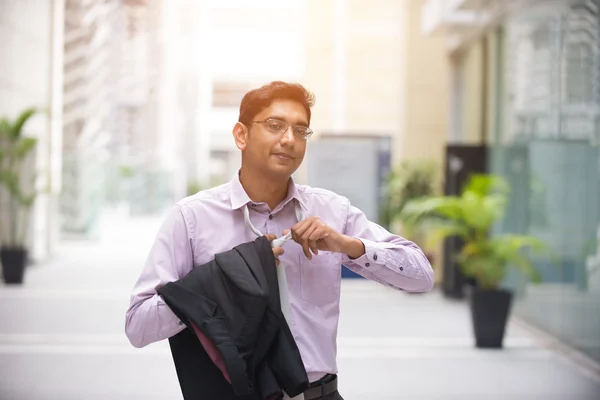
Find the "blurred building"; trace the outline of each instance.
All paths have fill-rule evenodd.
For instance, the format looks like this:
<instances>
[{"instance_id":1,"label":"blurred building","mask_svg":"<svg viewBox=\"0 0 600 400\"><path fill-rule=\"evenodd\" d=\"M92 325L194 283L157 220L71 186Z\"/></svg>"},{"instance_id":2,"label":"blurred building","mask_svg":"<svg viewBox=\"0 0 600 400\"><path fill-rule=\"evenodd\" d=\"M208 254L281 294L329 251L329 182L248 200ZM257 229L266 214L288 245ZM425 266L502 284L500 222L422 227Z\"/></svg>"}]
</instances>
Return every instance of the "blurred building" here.
<instances>
[{"instance_id":1,"label":"blurred building","mask_svg":"<svg viewBox=\"0 0 600 400\"><path fill-rule=\"evenodd\" d=\"M3 61L0 65L0 116L13 119L26 108L36 107L43 112L34 117L25 128L25 134L38 139L34 160L30 165L38 174L34 187L42 192L38 197L31 214L28 242L31 259L37 261L44 259L50 253L58 239L58 197L61 183L62 125L62 51L63 1L5 0L0 2L0 47ZM0 193L0 220L6 222L8 210L5 193Z\"/></svg>"},{"instance_id":2,"label":"blurred building","mask_svg":"<svg viewBox=\"0 0 600 400\"><path fill-rule=\"evenodd\" d=\"M559 256L558 265L546 259L536 259L536 265L542 273L543 283L537 286L529 284L519 276L511 276L505 284L517 290L516 314L534 325L556 336L600 362L600 269L599 265L600 215L600 0L574 0L512 1L428 0L423 8L423 34L445 39L452 80L451 128L447 134L450 144L447 148L447 176L458 176L457 186L446 190L456 191L467 171L481 171L502 174L511 182L513 192L507 216L499 231L534 235L544 240ZM448 289L456 291L461 285L459 277L449 277L457 282L449 282Z\"/></svg>"},{"instance_id":3,"label":"blurred building","mask_svg":"<svg viewBox=\"0 0 600 400\"><path fill-rule=\"evenodd\" d=\"M398 1L336 0L328 1L308 0L306 27L307 53L305 84L318 94L313 125L317 132L344 134L385 136L393 138L393 163L409 158L441 158L448 117L447 109L449 84L448 61L443 52L445 42L440 38L425 38L420 34L422 0Z\"/></svg>"},{"instance_id":4,"label":"blurred building","mask_svg":"<svg viewBox=\"0 0 600 400\"><path fill-rule=\"evenodd\" d=\"M34 106L48 112L35 117L26 128L26 133L39 139L33 167L38 171L37 188L42 191L33 209L29 237L32 259L36 261L46 260L62 235L94 236L103 207L112 202L124 202L135 205L135 212L156 212L172 202L174 168L164 151L164 144L178 135L164 121L159 105L163 101L164 57L163 1L115 0L91 1L86 0L18 1L7 0L0 3L0 24L6 62L0 66L2 73L0 115L13 118L26 107Z\"/></svg>"},{"instance_id":5,"label":"blurred building","mask_svg":"<svg viewBox=\"0 0 600 400\"><path fill-rule=\"evenodd\" d=\"M442 158L444 135L447 129L449 75L441 37L424 39L420 34L420 7L424 0L398 2L342 0L244 1L56 0L52 3L54 31L44 45L48 47L44 60L57 64L46 84L56 86L47 102L54 111L51 127L52 183L55 197L60 194L60 210L40 210L33 229L42 229L41 220L50 219L67 234L93 236L105 204L126 204L131 213L151 213L201 187L227 181L239 166L240 156L230 132L238 116L240 99L250 89L276 79L303 83L317 95L312 126L317 133L309 146L309 154L296 179L312 184L308 170L325 172L329 168L349 168L348 160L354 160L359 153L364 166L368 156L373 168L345 172L358 178L346 181L353 201L373 214L382 175L394 164L408 158ZM350 135L348 152L334 144L346 161L319 160L319 141L332 136L342 139ZM351 185L364 185L361 193L374 194L368 199L359 196ZM33 11L36 2L24 2Z\"/></svg>"},{"instance_id":6,"label":"blurred building","mask_svg":"<svg viewBox=\"0 0 600 400\"><path fill-rule=\"evenodd\" d=\"M169 179L159 154L161 128L158 118L161 70L161 17L163 2L158 0L107 0L103 1L65 0L64 85L64 129L63 182L61 198L62 229L66 234L93 235L97 229L102 210L107 204L124 203L134 212L152 212L161 209L170 200L168 183Z\"/></svg>"},{"instance_id":7,"label":"blurred building","mask_svg":"<svg viewBox=\"0 0 600 400\"><path fill-rule=\"evenodd\" d=\"M173 124L184 133L175 153L183 155L184 180L190 191L229 180L240 164L239 150L235 146L232 135L232 129L238 117L240 101L245 93L251 89L276 79L296 81L301 80L304 56L302 36L304 31L304 1L287 1L263 0L250 2L227 0L228 1L178 2L169 2L167 21L169 27L168 50L169 73L164 83L166 88L164 106L172 108Z\"/></svg>"},{"instance_id":8,"label":"blurred building","mask_svg":"<svg viewBox=\"0 0 600 400\"><path fill-rule=\"evenodd\" d=\"M383 183L390 169L407 160L431 160L437 163L441 177L445 139L448 127L450 79L449 61L444 52L445 42L441 37L424 37L420 31L422 0L397 1L339 0L326 1L308 0L306 15L306 64L303 83L317 95L311 126L316 133L310 144L305 162L298 175L303 180L313 185L325 187L346 196L372 220L380 220ZM436 279L442 275L436 272Z\"/></svg>"},{"instance_id":9,"label":"blurred building","mask_svg":"<svg viewBox=\"0 0 600 400\"><path fill-rule=\"evenodd\" d=\"M111 137L108 122L111 115L114 92L113 80L115 64L112 36L119 5L117 1L106 1L64 0L64 73L63 116L63 173L61 199L61 226L64 231L85 234L93 229L100 213L105 193L105 166L108 160L108 147Z\"/></svg>"},{"instance_id":10,"label":"blurred building","mask_svg":"<svg viewBox=\"0 0 600 400\"><path fill-rule=\"evenodd\" d=\"M108 187L111 202L124 202L132 214L143 214L159 212L172 200L171 196L172 188L170 183L173 170L169 168L161 150L161 146L167 137L174 137L176 133L167 131L161 123L162 92L161 87L164 71L163 64L165 51L163 14L167 4L162 0L122 0L118 9L111 39L114 53L113 92L111 117L108 122L111 134L109 149L111 160L109 167L110 175Z\"/></svg>"},{"instance_id":11,"label":"blurred building","mask_svg":"<svg viewBox=\"0 0 600 400\"><path fill-rule=\"evenodd\" d=\"M277 79L302 83L317 96L311 125L316 132L315 143L321 135L337 134L390 139L390 153L394 163L406 158L442 157L443 139L446 129L449 76L441 38L425 39L420 34L420 1L393 2L385 1L288 1L262 0L249 3L240 0L198 2L174 2L169 5L167 23L175 26L168 40L171 45L165 58L173 64L170 70L179 72L166 75L171 92L165 105L176 104L181 110L175 123L185 132L180 147L185 160L186 182L197 182L208 185L228 180L239 166L239 152L230 133L238 115L241 98L248 90ZM307 162L298 173L298 179L307 182ZM436 107L428 100L432 98L440 104Z\"/></svg>"}]
</instances>

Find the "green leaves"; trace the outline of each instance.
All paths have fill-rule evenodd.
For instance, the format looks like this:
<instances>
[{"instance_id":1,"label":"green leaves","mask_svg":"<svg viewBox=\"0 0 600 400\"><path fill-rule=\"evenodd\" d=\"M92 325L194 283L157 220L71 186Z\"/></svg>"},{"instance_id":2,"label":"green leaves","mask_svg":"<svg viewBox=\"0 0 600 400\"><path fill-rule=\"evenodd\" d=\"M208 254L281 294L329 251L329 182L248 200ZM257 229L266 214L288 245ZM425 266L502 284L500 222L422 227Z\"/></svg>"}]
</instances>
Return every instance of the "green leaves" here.
<instances>
[{"instance_id":1,"label":"green leaves","mask_svg":"<svg viewBox=\"0 0 600 400\"><path fill-rule=\"evenodd\" d=\"M18 140L22 135L23 128L26 123L38 112L36 108L29 108L24 110L11 125L10 133L12 140Z\"/></svg>"},{"instance_id":2,"label":"green leaves","mask_svg":"<svg viewBox=\"0 0 600 400\"><path fill-rule=\"evenodd\" d=\"M23 159L34 149L37 144L37 138L22 137L15 143L14 150L14 155L19 159Z\"/></svg>"},{"instance_id":3,"label":"green leaves","mask_svg":"<svg viewBox=\"0 0 600 400\"><path fill-rule=\"evenodd\" d=\"M474 192L466 191L461 198L461 206L466 224L476 230L484 232L490 229L496 221L500 219L504 211L506 204L506 198L499 195L480 195Z\"/></svg>"},{"instance_id":4,"label":"green leaves","mask_svg":"<svg viewBox=\"0 0 600 400\"><path fill-rule=\"evenodd\" d=\"M384 223L391 223L397 219L408 201L415 199L433 195L435 191L434 185L436 173L436 164L430 162L413 160L404 162L397 168L392 171L388 177L385 187L384 203L381 208L382 212L381 218Z\"/></svg>"},{"instance_id":5,"label":"green leaves","mask_svg":"<svg viewBox=\"0 0 600 400\"><path fill-rule=\"evenodd\" d=\"M504 196L508 196L510 193L510 187L507 181L503 178L501 176L484 174L472 174L462 193L469 192L474 193L480 196L491 195L489 194L498 193Z\"/></svg>"},{"instance_id":6,"label":"green leaves","mask_svg":"<svg viewBox=\"0 0 600 400\"><path fill-rule=\"evenodd\" d=\"M504 179L498 176L477 174L471 177L460 196L446 196L422 198L408 202L401 213L401 219L410 224L417 224L430 233L435 239L440 240L450 236L458 236L466 243L456 258L467 276L475 277L480 285L487 288L496 288L505 277L508 267L516 267L534 282L539 280L539 274L530 261L530 253L538 253L545 249L544 243L533 237L517 235L503 235L490 238L491 229L503 216L507 205L510 188Z\"/></svg>"},{"instance_id":7,"label":"green leaves","mask_svg":"<svg viewBox=\"0 0 600 400\"><path fill-rule=\"evenodd\" d=\"M35 108L28 108L19 114L13 122L7 118L0 118L0 185L4 187L10 196L10 206L8 226L11 237L10 244L14 245L23 240L24 232L20 235L17 228L20 224L16 222L21 218L26 222L28 213L34 202L37 194L34 190L28 190L25 173L29 172L24 166L24 162L35 149L38 139L24 136L24 129L27 123L39 111ZM27 230L24 222L24 227L23 231ZM33 186L33 178L30 185Z\"/></svg>"},{"instance_id":8,"label":"green leaves","mask_svg":"<svg viewBox=\"0 0 600 400\"><path fill-rule=\"evenodd\" d=\"M414 224L426 218L437 217L444 217L451 220L461 220L463 213L463 211L460 199L452 196L437 196L435 197L427 197L420 199L416 199L408 202L400 213L400 219L404 222L410 224Z\"/></svg>"},{"instance_id":9,"label":"green leaves","mask_svg":"<svg viewBox=\"0 0 600 400\"><path fill-rule=\"evenodd\" d=\"M0 118L0 137L7 135L12 130L10 121L6 118Z\"/></svg>"}]
</instances>

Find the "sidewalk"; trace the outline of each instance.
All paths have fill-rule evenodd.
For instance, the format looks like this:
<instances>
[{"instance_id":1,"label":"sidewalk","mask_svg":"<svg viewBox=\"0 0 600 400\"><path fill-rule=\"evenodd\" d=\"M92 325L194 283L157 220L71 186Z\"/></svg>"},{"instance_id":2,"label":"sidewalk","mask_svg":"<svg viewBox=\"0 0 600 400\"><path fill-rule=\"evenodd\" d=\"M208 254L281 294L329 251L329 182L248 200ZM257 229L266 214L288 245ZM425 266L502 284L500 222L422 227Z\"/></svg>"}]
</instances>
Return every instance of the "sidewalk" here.
<instances>
[{"instance_id":1,"label":"sidewalk","mask_svg":"<svg viewBox=\"0 0 600 400\"><path fill-rule=\"evenodd\" d=\"M140 349L132 348L124 335L124 315L129 299L129 294L160 221L152 218L119 223L115 219L101 243L70 242L63 245L54 260L44 265L32 266L27 272L25 285L17 287L0 286L0 400L81 400L182 399L166 341ZM500 351L477 350L473 347L469 314L465 303L445 300L437 291L427 294L409 295L363 280L352 280L343 282L338 348L341 393L346 400L411 399L520 399L600 400L600 378L587 374L541 344L532 334L511 320L504 349Z\"/></svg>"}]
</instances>

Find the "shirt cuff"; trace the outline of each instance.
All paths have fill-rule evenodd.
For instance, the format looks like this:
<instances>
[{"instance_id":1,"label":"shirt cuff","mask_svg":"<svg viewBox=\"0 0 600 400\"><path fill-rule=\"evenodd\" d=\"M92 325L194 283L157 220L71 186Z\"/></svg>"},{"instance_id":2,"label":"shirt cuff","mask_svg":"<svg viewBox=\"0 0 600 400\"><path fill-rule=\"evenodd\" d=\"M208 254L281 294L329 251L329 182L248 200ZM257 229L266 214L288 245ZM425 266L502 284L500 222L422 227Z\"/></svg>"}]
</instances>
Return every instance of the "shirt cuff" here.
<instances>
[{"instance_id":1,"label":"shirt cuff","mask_svg":"<svg viewBox=\"0 0 600 400\"><path fill-rule=\"evenodd\" d=\"M352 259L345 254L345 261L350 262L362 267L370 272L375 272L385 266L386 256L385 252L382 250L385 248L385 244L374 242L366 239L358 238L364 244L365 248L365 254L358 258Z\"/></svg>"}]
</instances>

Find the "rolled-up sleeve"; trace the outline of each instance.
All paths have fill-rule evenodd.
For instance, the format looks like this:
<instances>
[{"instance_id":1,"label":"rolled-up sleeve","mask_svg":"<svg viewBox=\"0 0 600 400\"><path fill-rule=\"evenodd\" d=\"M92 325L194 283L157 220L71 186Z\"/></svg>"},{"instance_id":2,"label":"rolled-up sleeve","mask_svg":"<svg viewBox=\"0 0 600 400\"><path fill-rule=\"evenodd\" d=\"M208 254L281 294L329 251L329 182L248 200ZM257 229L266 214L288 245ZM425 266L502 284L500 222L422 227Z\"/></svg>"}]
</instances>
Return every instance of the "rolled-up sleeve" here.
<instances>
[{"instance_id":1,"label":"rolled-up sleeve","mask_svg":"<svg viewBox=\"0 0 600 400\"><path fill-rule=\"evenodd\" d=\"M185 219L180 206L176 204L170 212L161 226L147 257L141 273L131 293L130 304L126 313L125 332L132 345L139 348L170 337L184 329L185 327L157 293L157 290L169 282L175 281L188 274L193 266L192 248Z\"/></svg>"},{"instance_id":2,"label":"rolled-up sleeve","mask_svg":"<svg viewBox=\"0 0 600 400\"><path fill-rule=\"evenodd\" d=\"M414 243L397 235L392 234L378 224L368 220L365 214L357 208L348 204L347 218L343 234L360 239L365 247L365 254L357 259L351 259L345 255L343 261L344 265L361 276L400 290L415 292L422 292L431 290L434 285L434 273L429 261L420 248Z\"/></svg>"}]
</instances>

